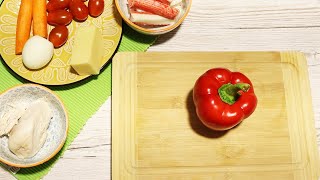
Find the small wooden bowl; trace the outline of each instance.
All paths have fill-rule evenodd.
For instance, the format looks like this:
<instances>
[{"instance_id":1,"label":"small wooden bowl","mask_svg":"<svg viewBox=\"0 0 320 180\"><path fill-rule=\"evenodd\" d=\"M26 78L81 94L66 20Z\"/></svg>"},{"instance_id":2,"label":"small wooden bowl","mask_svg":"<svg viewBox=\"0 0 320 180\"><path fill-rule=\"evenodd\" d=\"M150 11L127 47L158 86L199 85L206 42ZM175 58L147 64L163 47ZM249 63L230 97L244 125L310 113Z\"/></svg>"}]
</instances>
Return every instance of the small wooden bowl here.
<instances>
[{"instance_id":1,"label":"small wooden bowl","mask_svg":"<svg viewBox=\"0 0 320 180\"><path fill-rule=\"evenodd\" d=\"M129 17L130 16L128 12L127 0L115 0L116 7L123 20L132 28L137 31L144 34L151 35L159 35L167 33L173 30L179 26L184 21L188 14L190 10L191 6L192 0L185 0L185 2L184 13L178 18L174 24L162 27L154 28L145 28L137 25L130 20Z\"/></svg>"},{"instance_id":2,"label":"small wooden bowl","mask_svg":"<svg viewBox=\"0 0 320 180\"><path fill-rule=\"evenodd\" d=\"M39 151L35 156L31 158L23 159L19 158L9 150L8 145L8 137L4 136L0 137L0 161L6 164L11 166L24 168L36 166L42 164L50 159L56 155L60 150L63 146L66 140L68 129L68 119L67 112L62 102L58 96L54 94L51 90L43 86L38 85L34 84L27 84L23 85L19 85L9 89L0 95L0 115L6 104L18 104L26 107L32 102L40 98L45 98L53 112L53 117L50 122L47 132L47 137L45 143Z\"/></svg>"}]
</instances>

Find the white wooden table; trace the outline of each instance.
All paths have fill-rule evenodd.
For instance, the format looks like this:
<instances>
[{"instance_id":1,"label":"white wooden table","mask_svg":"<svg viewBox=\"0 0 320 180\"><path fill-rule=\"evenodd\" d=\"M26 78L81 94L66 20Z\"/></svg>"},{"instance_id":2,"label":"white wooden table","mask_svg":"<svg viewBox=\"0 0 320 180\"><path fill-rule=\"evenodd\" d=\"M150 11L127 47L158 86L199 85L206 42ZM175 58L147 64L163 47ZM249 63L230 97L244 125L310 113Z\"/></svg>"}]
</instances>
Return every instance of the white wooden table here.
<instances>
[{"instance_id":1,"label":"white wooden table","mask_svg":"<svg viewBox=\"0 0 320 180\"><path fill-rule=\"evenodd\" d=\"M311 84L315 122L317 130L317 136L319 151L320 153L320 37L320 0L208 0L193 0L193 4L189 15L183 24L175 31L161 36L157 41L148 51L254 51L273 50L277 51L286 50L298 50L306 53L308 57L309 71ZM79 135L61 158L44 179L60 180L71 179L111 179L110 173L111 169L110 161L111 157L111 130L110 132L111 122L110 118L111 110L111 102L109 98L96 114L89 120ZM0 180L6 180L15 179L9 173L0 168Z\"/></svg>"}]
</instances>

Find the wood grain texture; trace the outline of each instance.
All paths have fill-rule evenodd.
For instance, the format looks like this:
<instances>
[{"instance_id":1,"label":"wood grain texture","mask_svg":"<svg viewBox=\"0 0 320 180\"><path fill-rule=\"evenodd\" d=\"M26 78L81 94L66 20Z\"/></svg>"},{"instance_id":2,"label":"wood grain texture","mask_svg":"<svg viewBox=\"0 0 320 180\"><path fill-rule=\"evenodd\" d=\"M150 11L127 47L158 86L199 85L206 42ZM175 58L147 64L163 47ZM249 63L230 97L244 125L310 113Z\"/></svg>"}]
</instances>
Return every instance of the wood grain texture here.
<instances>
[{"instance_id":1,"label":"wood grain texture","mask_svg":"<svg viewBox=\"0 0 320 180\"><path fill-rule=\"evenodd\" d=\"M186 51L219 51L226 50L231 51L262 50L276 50L280 51L285 50L302 50L307 52L319 50L320 31L319 22L315 22L320 16L319 12L320 1L279 1L275 0L267 1L252 1L248 0L236 1L228 1L222 2L217 0L203 1L195 0L192 5L189 15L181 26L177 30L160 37L154 46L149 49L151 51L172 51L177 49Z\"/></svg>"},{"instance_id":2,"label":"wood grain texture","mask_svg":"<svg viewBox=\"0 0 320 180\"><path fill-rule=\"evenodd\" d=\"M113 65L112 128L112 179L182 179L186 177L198 179L215 178L221 179L227 175L236 179L248 179L254 177L261 179L318 179L320 171L318 152L316 140L309 82L306 60L302 53L252 52L180 53L174 52L166 53L120 53L115 56ZM237 127L225 132L213 132L208 129L198 120L192 98L192 90L194 83L199 76L209 68L222 66L234 71L240 71L246 74L252 81L258 98L258 106L254 113Z\"/></svg>"},{"instance_id":3,"label":"wood grain texture","mask_svg":"<svg viewBox=\"0 0 320 180\"><path fill-rule=\"evenodd\" d=\"M308 66L311 88L315 121L317 129L317 139L320 154L320 41L319 12L320 0L230 0L226 1L216 0L193 0L192 8L189 15L181 27L170 33L160 36L155 45L151 46L148 51L234 51L297 50L307 53L308 57ZM88 122L70 148L58 162L44 179L110 179L110 115L111 111L110 108L111 100L110 97L101 108ZM4 170L0 168L0 180L7 180L14 179L11 175ZM92 157L87 157L88 152Z\"/></svg>"}]
</instances>

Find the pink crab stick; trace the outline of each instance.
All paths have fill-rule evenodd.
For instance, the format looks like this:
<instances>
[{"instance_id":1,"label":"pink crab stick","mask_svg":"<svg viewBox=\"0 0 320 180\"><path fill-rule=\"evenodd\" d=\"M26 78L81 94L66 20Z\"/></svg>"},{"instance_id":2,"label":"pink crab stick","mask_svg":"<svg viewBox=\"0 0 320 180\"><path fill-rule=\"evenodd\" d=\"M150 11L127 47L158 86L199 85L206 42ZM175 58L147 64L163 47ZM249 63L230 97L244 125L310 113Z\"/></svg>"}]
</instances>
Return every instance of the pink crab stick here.
<instances>
[{"instance_id":1,"label":"pink crab stick","mask_svg":"<svg viewBox=\"0 0 320 180\"><path fill-rule=\"evenodd\" d=\"M171 1L167 0L155 0L164 4L170 5Z\"/></svg>"},{"instance_id":2,"label":"pink crab stick","mask_svg":"<svg viewBox=\"0 0 320 180\"><path fill-rule=\"evenodd\" d=\"M170 5L165 4L155 0L129 0L128 2L129 4L129 8L136 9L140 9L144 11L150 12L157 15L162 16L169 19L175 19L179 12L179 10L173 7L170 7Z\"/></svg>"}]
</instances>

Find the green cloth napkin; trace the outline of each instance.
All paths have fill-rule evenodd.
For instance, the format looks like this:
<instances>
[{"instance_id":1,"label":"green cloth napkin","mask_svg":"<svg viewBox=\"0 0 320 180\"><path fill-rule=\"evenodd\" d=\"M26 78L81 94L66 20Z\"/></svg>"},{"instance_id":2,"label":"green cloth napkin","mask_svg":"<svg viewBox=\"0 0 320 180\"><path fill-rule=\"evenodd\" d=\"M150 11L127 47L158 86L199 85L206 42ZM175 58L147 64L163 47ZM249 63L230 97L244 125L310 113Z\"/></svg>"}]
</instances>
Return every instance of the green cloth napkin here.
<instances>
[{"instance_id":1,"label":"green cloth napkin","mask_svg":"<svg viewBox=\"0 0 320 180\"><path fill-rule=\"evenodd\" d=\"M104 68L98 76L93 76L79 82L68 85L60 86L46 86L52 90L61 98L65 105L69 116L69 130L66 142L61 151L53 158L44 164L31 168L21 169L18 173L13 175L18 179L31 179L29 180L39 179L46 175L54 164L67 149L77 135L90 117L95 113L111 94L111 70L112 62L110 61ZM151 44L156 40L157 36L149 36L140 34L130 28L123 21L123 33L121 41L117 51L146 51ZM0 71L0 93L13 86L24 83L29 83L29 82L20 77L7 67L1 56ZM0 0L1 4L2 0Z\"/></svg>"}]
</instances>

